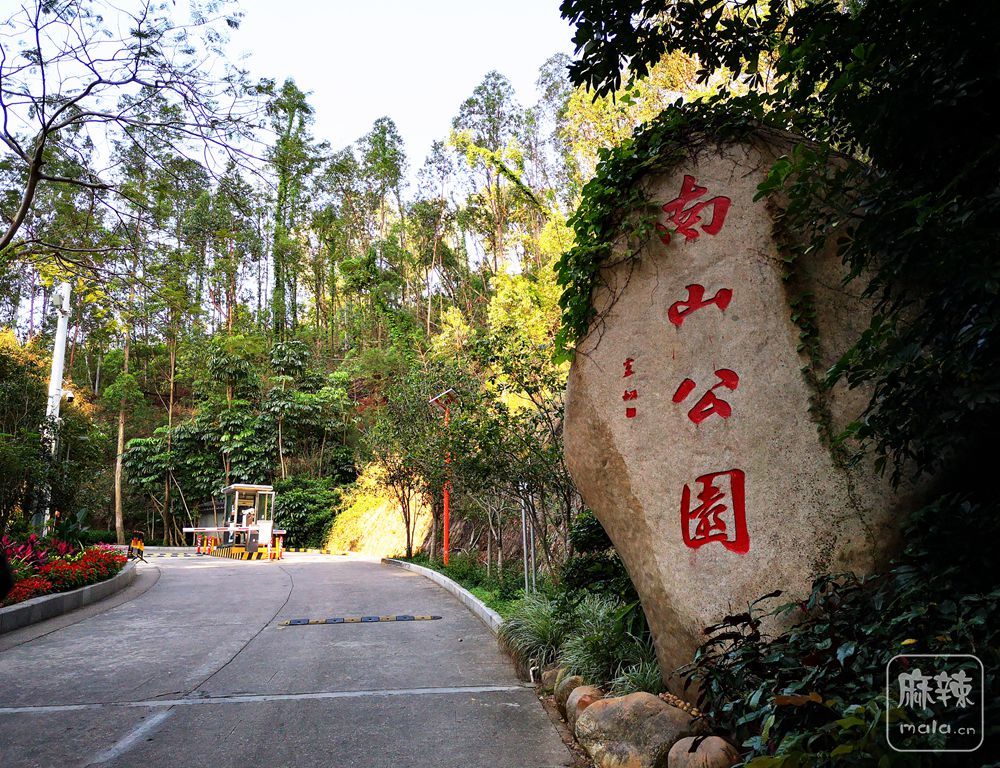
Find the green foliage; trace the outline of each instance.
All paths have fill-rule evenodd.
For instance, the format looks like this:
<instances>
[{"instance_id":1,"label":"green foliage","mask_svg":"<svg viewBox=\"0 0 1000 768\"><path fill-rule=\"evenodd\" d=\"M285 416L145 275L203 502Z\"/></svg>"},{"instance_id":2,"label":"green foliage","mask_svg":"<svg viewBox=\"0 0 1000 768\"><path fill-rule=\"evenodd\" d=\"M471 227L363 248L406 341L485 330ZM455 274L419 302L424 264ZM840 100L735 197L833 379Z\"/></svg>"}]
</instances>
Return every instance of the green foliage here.
<instances>
[{"instance_id":1,"label":"green foliage","mask_svg":"<svg viewBox=\"0 0 1000 768\"><path fill-rule=\"evenodd\" d=\"M595 317L591 294L599 284L601 268L639 258L639 251L653 235L656 212L639 182L650 173L670 169L688 156L691 148L707 141L720 144L748 137L763 115L763 104L750 95L744 101L723 104L716 101L702 102L669 108L617 147L603 152L595 176L585 186L580 204L569 220L575 236L574 246L564 253L555 265L558 283L563 288L559 303L562 310L562 326L556 337L556 360L570 360L573 344L587 333Z\"/></svg>"},{"instance_id":2,"label":"green foliage","mask_svg":"<svg viewBox=\"0 0 1000 768\"><path fill-rule=\"evenodd\" d=\"M574 519L569 532L569 539L575 553L566 559L561 569L561 581L563 589L569 592L591 592L616 597L630 603L638 601L638 596L624 565L600 522L591 510L584 510Z\"/></svg>"},{"instance_id":3,"label":"green foliage","mask_svg":"<svg viewBox=\"0 0 1000 768\"><path fill-rule=\"evenodd\" d=\"M540 594L527 594L502 624L498 635L500 643L525 670L534 666L544 667L556 661L559 652L565 642L569 626L556 602Z\"/></svg>"},{"instance_id":4,"label":"green foliage","mask_svg":"<svg viewBox=\"0 0 1000 768\"><path fill-rule=\"evenodd\" d=\"M474 586L481 586L486 578L485 569L475 556L469 553L459 552L451 556L447 566L442 566L442 570L451 578L459 583Z\"/></svg>"},{"instance_id":5,"label":"green foliage","mask_svg":"<svg viewBox=\"0 0 1000 768\"><path fill-rule=\"evenodd\" d=\"M586 596L573 607L572 629L560 650L559 659L572 673L578 674L598 685L606 685L637 664L655 661L655 653L647 633L643 635L632 634L631 627L633 606L623 604L620 600L595 594Z\"/></svg>"},{"instance_id":6,"label":"green foliage","mask_svg":"<svg viewBox=\"0 0 1000 768\"><path fill-rule=\"evenodd\" d=\"M591 509L584 509L575 518L569 532L569 540L575 552L583 554L590 553L604 552L614 547L604 528Z\"/></svg>"},{"instance_id":7,"label":"green foliage","mask_svg":"<svg viewBox=\"0 0 1000 768\"><path fill-rule=\"evenodd\" d=\"M105 407L110 410L117 410L121 408L129 412L144 405L144 399L138 379L133 373L122 372L117 375L112 383L103 391L103 399Z\"/></svg>"},{"instance_id":8,"label":"green foliage","mask_svg":"<svg viewBox=\"0 0 1000 768\"><path fill-rule=\"evenodd\" d=\"M292 547L323 547L338 507L339 493L326 478L314 478L306 476L293 476L274 484L276 496L274 515L275 527L287 530L286 545Z\"/></svg>"},{"instance_id":9,"label":"green foliage","mask_svg":"<svg viewBox=\"0 0 1000 768\"><path fill-rule=\"evenodd\" d=\"M655 650L650 644L640 649L647 655L647 659L620 668L618 675L610 681L610 692L617 696L621 696L637 692L646 692L656 694L666 691L659 664L655 656Z\"/></svg>"},{"instance_id":10,"label":"green foliage","mask_svg":"<svg viewBox=\"0 0 1000 768\"><path fill-rule=\"evenodd\" d=\"M79 534L79 541L84 546L92 546L98 544L115 544L117 540L115 531L111 530L83 529Z\"/></svg>"},{"instance_id":11,"label":"green foliage","mask_svg":"<svg viewBox=\"0 0 1000 768\"><path fill-rule=\"evenodd\" d=\"M778 595L763 597L742 613L730 616L708 630L713 635L699 651L686 676L701 687L700 707L715 725L727 728L749 751L749 757L779 756L779 762L751 761L751 765L965 765L960 756L939 754L922 760L894 753L885 743L884 691L886 663L898 653L977 653L989 671L1000 662L1000 640L998 636L1000 595L991 572L992 540L999 527L994 507L979 506L960 496L946 496L920 512L910 521L906 534L908 550L887 574L861 579L849 574L819 577L808 600L768 609L767 613L798 619L799 623L775 639L761 636L765 603ZM988 671L985 693L987 740L992 739L1000 707L989 691L995 688L995 676ZM978 712L970 712L968 725L978 726ZM972 542L966 535L970 527L980 533ZM941 526L942 517L956 521Z\"/></svg>"},{"instance_id":12,"label":"green foliage","mask_svg":"<svg viewBox=\"0 0 1000 768\"><path fill-rule=\"evenodd\" d=\"M63 404L60 423L49 424L47 433L42 431L45 426L47 369L40 352L31 346L19 344L12 333L0 330L0 535L14 525L20 530L26 528L30 515L48 505L53 512L59 512L65 520L90 511L90 485L98 474L106 439L88 414L67 403ZM48 435L55 440L58 450L53 458Z\"/></svg>"}]
</instances>

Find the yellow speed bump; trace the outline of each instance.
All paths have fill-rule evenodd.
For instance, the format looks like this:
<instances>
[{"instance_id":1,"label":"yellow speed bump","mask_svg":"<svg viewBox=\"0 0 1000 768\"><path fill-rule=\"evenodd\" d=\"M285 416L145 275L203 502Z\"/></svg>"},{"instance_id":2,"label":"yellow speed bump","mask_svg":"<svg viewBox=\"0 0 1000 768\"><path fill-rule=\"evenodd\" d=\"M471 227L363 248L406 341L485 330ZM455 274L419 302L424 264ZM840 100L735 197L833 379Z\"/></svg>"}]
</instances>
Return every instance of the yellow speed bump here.
<instances>
[{"instance_id":1,"label":"yellow speed bump","mask_svg":"<svg viewBox=\"0 0 1000 768\"><path fill-rule=\"evenodd\" d=\"M301 626L321 624L343 624L366 623L422 621L440 620L442 616L432 615L387 615L385 616L360 616L340 617L321 619L290 619L280 622L279 626Z\"/></svg>"}]
</instances>

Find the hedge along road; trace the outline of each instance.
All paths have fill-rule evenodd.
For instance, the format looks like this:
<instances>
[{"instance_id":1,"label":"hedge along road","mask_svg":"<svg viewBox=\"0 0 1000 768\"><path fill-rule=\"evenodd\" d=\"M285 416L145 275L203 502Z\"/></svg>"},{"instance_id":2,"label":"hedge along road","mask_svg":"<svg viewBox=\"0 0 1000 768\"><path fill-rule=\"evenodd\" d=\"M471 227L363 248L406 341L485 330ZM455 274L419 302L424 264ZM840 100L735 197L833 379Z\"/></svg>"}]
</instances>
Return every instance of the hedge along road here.
<instances>
[{"instance_id":1,"label":"hedge along road","mask_svg":"<svg viewBox=\"0 0 1000 768\"><path fill-rule=\"evenodd\" d=\"M0 763L4 768L68 766L219 767L274 766L414 766L518 768L572 765L572 758L530 688L523 687L489 631L456 599L422 576L371 562L330 556L292 554L280 563L235 561L208 557L159 559L141 567L138 580L123 596L67 616L0 636ZM284 620L362 615L440 615L440 620L282 626Z\"/></svg>"}]
</instances>

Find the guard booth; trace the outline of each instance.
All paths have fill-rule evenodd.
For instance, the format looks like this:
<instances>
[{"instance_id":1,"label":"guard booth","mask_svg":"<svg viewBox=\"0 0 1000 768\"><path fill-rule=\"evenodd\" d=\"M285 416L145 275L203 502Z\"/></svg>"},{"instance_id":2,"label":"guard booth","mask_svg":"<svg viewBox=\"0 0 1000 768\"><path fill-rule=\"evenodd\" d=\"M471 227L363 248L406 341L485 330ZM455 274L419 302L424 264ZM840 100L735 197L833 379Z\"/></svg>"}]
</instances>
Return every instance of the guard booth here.
<instances>
[{"instance_id":1,"label":"guard booth","mask_svg":"<svg viewBox=\"0 0 1000 768\"><path fill-rule=\"evenodd\" d=\"M259 548L267 548L269 560L275 555L280 559L282 550L282 542L285 531L274 529L273 514L275 493L271 485L233 484L222 489L223 509L221 524L184 528L184 532L197 534L199 552L204 545L210 554L216 547L255 554Z\"/></svg>"},{"instance_id":2,"label":"guard booth","mask_svg":"<svg viewBox=\"0 0 1000 768\"><path fill-rule=\"evenodd\" d=\"M272 486L266 485L234 484L223 488L225 526L227 530L222 544L243 545L248 551L255 552L258 546L270 546L273 533L273 509L275 493Z\"/></svg>"}]
</instances>

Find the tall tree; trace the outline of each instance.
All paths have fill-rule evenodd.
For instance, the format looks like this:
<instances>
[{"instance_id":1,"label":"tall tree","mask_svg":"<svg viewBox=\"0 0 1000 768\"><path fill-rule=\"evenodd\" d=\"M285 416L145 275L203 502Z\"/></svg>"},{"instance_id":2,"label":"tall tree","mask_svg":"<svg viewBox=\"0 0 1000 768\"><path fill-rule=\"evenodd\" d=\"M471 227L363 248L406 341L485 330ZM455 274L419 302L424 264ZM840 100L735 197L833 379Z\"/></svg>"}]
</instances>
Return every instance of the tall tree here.
<instances>
[{"instance_id":1,"label":"tall tree","mask_svg":"<svg viewBox=\"0 0 1000 768\"><path fill-rule=\"evenodd\" d=\"M272 253L273 275L272 312L273 333L276 339L284 339L288 328L294 328L298 319L298 281L301 246L296 229L301 217L307 189L307 179L319 162L318 148L314 145L310 129L313 118L313 111L305 95L292 80L288 78L267 105L276 139L270 153L270 159L276 175L276 191L272 227Z\"/></svg>"},{"instance_id":2,"label":"tall tree","mask_svg":"<svg viewBox=\"0 0 1000 768\"><path fill-rule=\"evenodd\" d=\"M34 1L21 6L0 24L0 109L3 115L0 139L6 150L6 160L21 173L17 192L3 208L4 223L0 232L0 259L10 245L34 244L77 254L91 250L71 240L48 241L34 236L17 238L41 188L66 185L87 191L95 205L126 217L132 214L125 192L109 173L87 162L90 146L107 146L120 141L140 143L168 128L180 154L196 144L200 152L207 147L240 156L233 143L234 134L250 126L239 105L246 84L244 76L217 58L227 30L238 26L239 14L221 12L211 20L199 16L190 23L178 22L170 14L171 7L148 0L139 0L111 12L95 0L60 2ZM147 102L156 97L176 107L173 111L149 111ZM225 70L220 78L204 62L211 55ZM121 98L141 93L140 98Z\"/></svg>"}]
</instances>

